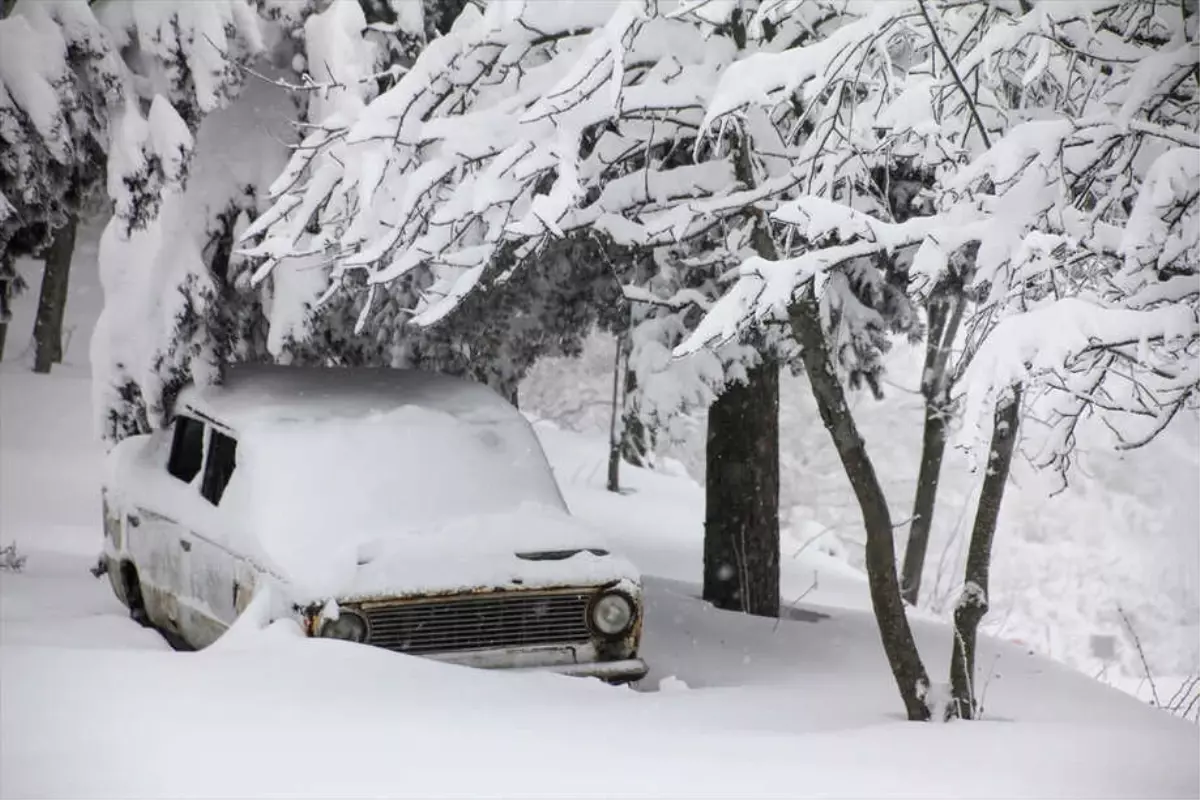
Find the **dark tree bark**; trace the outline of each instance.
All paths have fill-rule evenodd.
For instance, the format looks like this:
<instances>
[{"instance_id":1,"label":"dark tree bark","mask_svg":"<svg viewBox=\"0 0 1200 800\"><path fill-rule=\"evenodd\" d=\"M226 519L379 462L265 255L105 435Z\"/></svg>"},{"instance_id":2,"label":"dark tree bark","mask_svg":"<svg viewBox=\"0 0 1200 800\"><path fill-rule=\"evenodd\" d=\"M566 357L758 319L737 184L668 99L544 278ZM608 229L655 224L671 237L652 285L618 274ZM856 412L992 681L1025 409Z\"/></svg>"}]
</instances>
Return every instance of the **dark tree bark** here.
<instances>
[{"instance_id":1,"label":"dark tree bark","mask_svg":"<svg viewBox=\"0 0 1200 800\"><path fill-rule=\"evenodd\" d=\"M636 372L629 367L629 351L625 353L624 378L622 392L624 416L623 415L621 456L624 461L638 467L644 467L651 463L650 456L654 448L654 431L646 425L636 412L630 399L637 390Z\"/></svg>"},{"instance_id":2,"label":"dark tree bark","mask_svg":"<svg viewBox=\"0 0 1200 800\"><path fill-rule=\"evenodd\" d=\"M14 293L14 285L16 277L11 257L5 253L0 253L0 360L3 359L8 326L11 316L11 298Z\"/></svg>"},{"instance_id":3,"label":"dark tree bark","mask_svg":"<svg viewBox=\"0 0 1200 800\"><path fill-rule=\"evenodd\" d=\"M917 485L902 571L902 592L905 600L914 606L918 601L929 538L934 517L941 470L946 444L946 427L950 404L948 366L949 355L961 321L964 305L962 298L956 296L948 298L934 298L929 304L926 351L921 383L925 404L922 448Z\"/></svg>"},{"instance_id":4,"label":"dark tree bark","mask_svg":"<svg viewBox=\"0 0 1200 800\"><path fill-rule=\"evenodd\" d=\"M764 616L779 615L779 527L778 504L779 482L779 364L772 356L764 355L760 363L748 371L746 383L731 383L709 408L706 450L706 500L703 598L719 608Z\"/></svg>"},{"instance_id":5,"label":"dark tree bark","mask_svg":"<svg viewBox=\"0 0 1200 800\"><path fill-rule=\"evenodd\" d=\"M637 388L636 374L630 365L631 347L630 332L618 333L614 360L611 402L610 436L607 481L607 490L613 492L620 492L620 466L622 462L638 467L645 467L649 462L649 455L653 447L652 431L647 428L632 406L631 398Z\"/></svg>"},{"instance_id":6,"label":"dark tree bark","mask_svg":"<svg viewBox=\"0 0 1200 800\"><path fill-rule=\"evenodd\" d=\"M1021 389L1014 386L1011 395L999 402L994 413L994 425L986 469L970 541L964 577L964 589L954 611L954 638L950 673L952 701L947 709L947 716L971 719L978 714L978 699L974 687L975 662L978 626L989 609L989 578L992 543L1018 437Z\"/></svg>"},{"instance_id":7,"label":"dark tree bark","mask_svg":"<svg viewBox=\"0 0 1200 800\"><path fill-rule=\"evenodd\" d=\"M931 714L925 699L929 680L908 622L897 576L893 527L885 495L846 401L845 392L837 373L821 324L817 300L810 284L791 309L791 327L802 349L801 359L822 419L850 481L862 514L866 533L865 561L872 604L884 650L910 720L928 720Z\"/></svg>"},{"instance_id":8,"label":"dark tree bark","mask_svg":"<svg viewBox=\"0 0 1200 800\"><path fill-rule=\"evenodd\" d=\"M620 467L623 433L620 426L623 420L624 395L621 390L621 378L625 336L618 336L615 351L612 382L608 464L607 465L607 480L606 487L608 491L616 493L620 491Z\"/></svg>"},{"instance_id":9,"label":"dark tree bark","mask_svg":"<svg viewBox=\"0 0 1200 800\"><path fill-rule=\"evenodd\" d=\"M62 362L62 330L70 268L76 240L77 218L72 214L64 226L56 231L45 256L45 264L37 313L34 328L35 352L34 373L49 373L53 364Z\"/></svg>"},{"instance_id":10,"label":"dark tree bark","mask_svg":"<svg viewBox=\"0 0 1200 800\"><path fill-rule=\"evenodd\" d=\"M934 514L941 467L946 445L946 427L945 412L933 403L926 401L922 447L917 484L909 535L906 545L902 574L902 595L904 600L914 606L918 603L923 571Z\"/></svg>"},{"instance_id":11,"label":"dark tree bark","mask_svg":"<svg viewBox=\"0 0 1200 800\"><path fill-rule=\"evenodd\" d=\"M470 0L423 0L424 19L427 39L431 40L437 36L448 33L454 22Z\"/></svg>"}]
</instances>

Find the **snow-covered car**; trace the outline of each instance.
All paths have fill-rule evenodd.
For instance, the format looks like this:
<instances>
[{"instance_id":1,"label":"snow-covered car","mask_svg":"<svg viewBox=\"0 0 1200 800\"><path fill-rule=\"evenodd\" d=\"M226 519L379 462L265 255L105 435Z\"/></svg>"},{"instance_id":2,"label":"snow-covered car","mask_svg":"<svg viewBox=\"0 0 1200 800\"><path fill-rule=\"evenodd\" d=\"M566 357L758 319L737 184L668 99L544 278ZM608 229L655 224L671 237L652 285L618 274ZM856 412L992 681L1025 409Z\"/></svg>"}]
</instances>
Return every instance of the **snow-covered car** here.
<instances>
[{"instance_id":1,"label":"snow-covered car","mask_svg":"<svg viewBox=\"0 0 1200 800\"><path fill-rule=\"evenodd\" d=\"M186 386L174 404L171 423L160 431L123 440L109 455L103 492L105 545L101 559L117 595L135 617L186 647L204 648L223 634L259 592L266 592L269 619L294 617L309 636L331 637L478 667L539 668L619 682L639 679L648 669L638 655L642 616L641 580L634 566L606 549L596 533L571 516L532 427L516 409L485 385L419 371L235 366L220 386Z\"/></svg>"}]
</instances>

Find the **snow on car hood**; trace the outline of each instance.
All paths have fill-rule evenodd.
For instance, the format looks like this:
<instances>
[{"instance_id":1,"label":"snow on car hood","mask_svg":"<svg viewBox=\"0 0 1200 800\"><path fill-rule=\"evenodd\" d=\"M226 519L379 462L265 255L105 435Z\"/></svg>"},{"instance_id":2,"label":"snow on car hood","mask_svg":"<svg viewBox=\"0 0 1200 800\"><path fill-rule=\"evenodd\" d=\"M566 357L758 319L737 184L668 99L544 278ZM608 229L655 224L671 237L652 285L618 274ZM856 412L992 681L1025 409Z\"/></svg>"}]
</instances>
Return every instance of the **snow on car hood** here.
<instances>
[{"instance_id":1,"label":"snow on car hood","mask_svg":"<svg viewBox=\"0 0 1200 800\"><path fill-rule=\"evenodd\" d=\"M637 571L627 560L610 554L600 536L562 511L528 506L515 512L461 518L442 526L366 540L353 549L354 571L348 569L349 550L339 556L343 564L336 585L296 587L317 597L335 596L343 600L486 588L510 589L597 585L625 579L638 580Z\"/></svg>"}]
</instances>

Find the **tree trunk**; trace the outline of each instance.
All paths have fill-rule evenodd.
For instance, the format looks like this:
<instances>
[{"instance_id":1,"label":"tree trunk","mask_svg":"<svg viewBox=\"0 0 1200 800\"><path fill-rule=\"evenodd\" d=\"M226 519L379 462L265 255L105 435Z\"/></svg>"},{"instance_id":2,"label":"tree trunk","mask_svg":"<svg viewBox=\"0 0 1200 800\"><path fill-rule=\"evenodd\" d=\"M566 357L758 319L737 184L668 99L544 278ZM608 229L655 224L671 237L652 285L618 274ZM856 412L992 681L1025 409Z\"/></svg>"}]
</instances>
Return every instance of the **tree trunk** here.
<instances>
[{"instance_id":1,"label":"tree trunk","mask_svg":"<svg viewBox=\"0 0 1200 800\"><path fill-rule=\"evenodd\" d=\"M65 356L65 349L69 343L64 338L64 329L65 311L68 300L70 268L73 261L73 254L77 231L77 222L73 217L72 222L71 250L66 256L66 266L62 278L58 283L59 294L56 300L57 315L54 321L55 328L58 332L57 341L53 360L55 364L61 364Z\"/></svg>"},{"instance_id":2,"label":"tree trunk","mask_svg":"<svg viewBox=\"0 0 1200 800\"><path fill-rule=\"evenodd\" d=\"M974 684L974 670L978 627L989 608L989 578L992 544L1018 435L1021 394L1020 387L1013 387L1011 396L999 402L994 413L994 426L985 475L972 531L964 577L964 589L954 611L954 638L950 672L952 702L947 709L947 716L971 719L978 714L977 697Z\"/></svg>"},{"instance_id":3,"label":"tree trunk","mask_svg":"<svg viewBox=\"0 0 1200 800\"><path fill-rule=\"evenodd\" d=\"M924 565L936 507L936 501L946 443L947 416L950 410L948 365L949 357L962 317L965 301L956 295L949 298L934 298L929 305L926 350L921 383L925 411L921 460L902 572L902 591L904 599L914 606L918 603Z\"/></svg>"},{"instance_id":4,"label":"tree trunk","mask_svg":"<svg viewBox=\"0 0 1200 800\"><path fill-rule=\"evenodd\" d=\"M613 372L611 402L610 435L606 489L615 493L620 491L619 475L623 435L621 427L623 419L624 396L621 390L622 357L625 345L623 336L617 336Z\"/></svg>"},{"instance_id":5,"label":"tree trunk","mask_svg":"<svg viewBox=\"0 0 1200 800\"><path fill-rule=\"evenodd\" d=\"M703 598L719 608L770 617L779 616L779 569L780 547L779 516L779 363L773 354L761 349L759 364L748 370L746 384L730 383L709 408L706 445L706 499L703 578ZM752 211L756 216L751 242L757 255L767 258L777 257L768 221L762 211ZM746 137L741 134L736 141L735 176L744 187L755 185L755 173ZM735 28L743 30L741 48L745 39L739 10L734 17Z\"/></svg>"},{"instance_id":6,"label":"tree trunk","mask_svg":"<svg viewBox=\"0 0 1200 800\"><path fill-rule=\"evenodd\" d=\"M13 260L0 252L0 360L3 359L8 326L11 316L11 298L13 294L13 285L15 278L12 261Z\"/></svg>"},{"instance_id":7,"label":"tree trunk","mask_svg":"<svg viewBox=\"0 0 1200 800\"><path fill-rule=\"evenodd\" d=\"M77 218L72 214L64 226L56 231L45 256L45 264L34 330L35 349L34 372L44 374L50 372L53 363L61 363L63 350L62 330L70 268L76 239Z\"/></svg>"},{"instance_id":8,"label":"tree trunk","mask_svg":"<svg viewBox=\"0 0 1200 800\"><path fill-rule=\"evenodd\" d=\"M647 427L636 411L630 399L637 390L636 372L629 367L629 354L627 350L625 357L622 397L623 419L622 423L621 456L624 461L638 467L652 466L652 455L654 448L654 437L653 430Z\"/></svg>"},{"instance_id":9,"label":"tree trunk","mask_svg":"<svg viewBox=\"0 0 1200 800\"><path fill-rule=\"evenodd\" d=\"M923 570L935 508L940 472L946 445L946 427L944 411L927 399L925 406L925 413L921 459L909 535L906 546L902 575L902 596L905 601L915 606L918 602Z\"/></svg>"},{"instance_id":10,"label":"tree trunk","mask_svg":"<svg viewBox=\"0 0 1200 800\"><path fill-rule=\"evenodd\" d=\"M779 526L778 505L779 483L779 365L773 357L764 355L760 363L747 371L747 383L730 383L709 408L706 449L706 499L703 598L719 608L764 616L777 617L779 609Z\"/></svg>"},{"instance_id":11,"label":"tree trunk","mask_svg":"<svg viewBox=\"0 0 1200 800\"><path fill-rule=\"evenodd\" d=\"M23 290L25 285L15 268L15 259L10 252L0 252L0 358L3 358L8 329L12 316L12 299Z\"/></svg>"},{"instance_id":12,"label":"tree trunk","mask_svg":"<svg viewBox=\"0 0 1200 800\"><path fill-rule=\"evenodd\" d=\"M814 291L810 284L791 309L791 322L794 333L802 348L801 357L824 426L830 434L860 507L866 532L865 560L872 603L884 650L910 720L928 720L931 712L925 700L929 685L929 680L908 622L897 575L893 528L885 496L847 403L844 389L837 375L820 320L820 313Z\"/></svg>"}]
</instances>

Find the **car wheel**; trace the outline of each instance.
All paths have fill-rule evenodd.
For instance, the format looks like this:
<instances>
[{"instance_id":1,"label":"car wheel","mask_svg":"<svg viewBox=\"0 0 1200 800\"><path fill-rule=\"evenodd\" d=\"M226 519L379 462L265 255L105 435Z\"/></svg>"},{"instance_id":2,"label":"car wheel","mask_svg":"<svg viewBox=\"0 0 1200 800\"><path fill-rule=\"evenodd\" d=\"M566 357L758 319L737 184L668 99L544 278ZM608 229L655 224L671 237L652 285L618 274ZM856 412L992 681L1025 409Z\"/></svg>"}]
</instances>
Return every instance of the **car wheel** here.
<instances>
[{"instance_id":1,"label":"car wheel","mask_svg":"<svg viewBox=\"0 0 1200 800\"><path fill-rule=\"evenodd\" d=\"M121 566L121 574L127 607L133 620L144 627L152 627L146 608L136 567L128 562L123 562Z\"/></svg>"},{"instance_id":2,"label":"car wheel","mask_svg":"<svg viewBox=\"0 0 1200 800\"><path fill-rule=\"evenodd\" d=\"M188 651L193 650L179 635L159 627L151 620L145 606L145 602L136 568L130 562L124 562L121 567L121 572L127 604L129 609L131 619L143 627L150 628L159 634L171 648L177 651Z\"/></svg>"}]
</instances>

